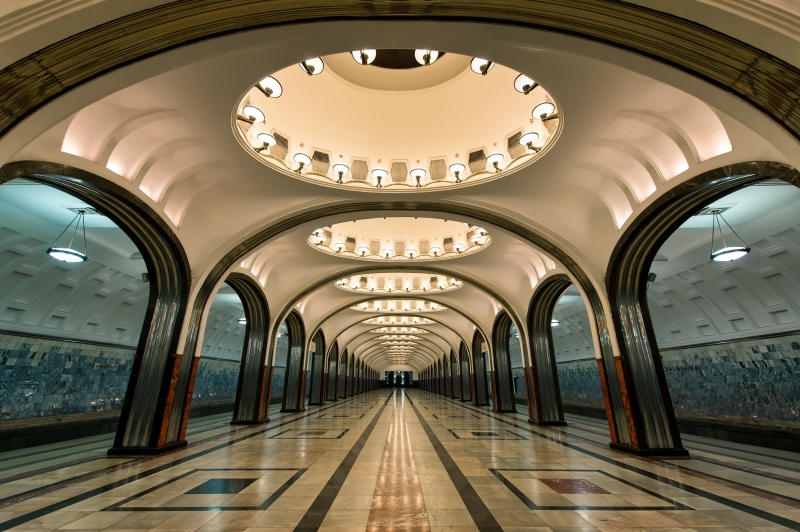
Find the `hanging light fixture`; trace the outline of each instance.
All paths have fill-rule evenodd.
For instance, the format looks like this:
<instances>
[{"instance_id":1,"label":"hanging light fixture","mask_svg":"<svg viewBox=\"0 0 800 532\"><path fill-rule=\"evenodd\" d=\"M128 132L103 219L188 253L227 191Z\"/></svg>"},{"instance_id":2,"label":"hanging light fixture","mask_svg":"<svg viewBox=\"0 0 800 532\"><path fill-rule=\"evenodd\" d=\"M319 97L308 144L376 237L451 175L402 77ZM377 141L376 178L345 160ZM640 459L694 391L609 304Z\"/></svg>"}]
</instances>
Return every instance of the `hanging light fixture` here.
<instances>
[{"instance_id":1,"label":"hanging light fixture","mask_svg":"<svg viewBox=\"0 0 800 532\"><path fill-rule=\"evenodd\" d=\"M523 74L519 74L514 81L514 87L517 91L526 95L530 93L534 89L538 86L538 83L529 77Z\"/></svg>"},{"instance_id":2,"label":"hanging light fixture","mask_svg":"<svg viewBox=\"0 0 800 532\"><path fill-rule=\"evenodd\" d=\"M361 257L365 257L368 252L369 254L369 248L366 246L360 246L358 249L358 251Z\"/></svg>"},{"instance_id":3,"label":"hanging light fixture","mask_svg":"<svg viewBox=\"0 0 800 532\"><path fill-rule=\"evenodd\" d=\"M283 91L281 84L272 76L268 76L260 81L256 86L263 94L269 98L277 98L281 96Z\"/></svg>"},{"instance_id":4,"label":"hanging light fixture","mask_svg":"<svg viewBox=\"0 0 800 532\"><path fill-rule=\"evenodd\" d=\"M237 119L251 124L262 123L265 121L265 116L261 109L253 105L247 105L243 107L241 115L237 115Z\"/></svg>"},{"instance_id":5,"label":"hanging light fixture","mask_svg":"<svg viewBox=\"0 0 800 532\"><path fill-rule=\"evenodd\" d=\"M484 59L474 57L470 62L470 67L473 72L477 74L486 75L493 67L495 63L491 61Z\"/></svg>"},{"instance_id":6,"label":"hanging light fixture","mask_svg":"<svg viewBox=\"0 0 800 532\"><path fill-rule=\"evenodd\" d=\"M414 256L417 254L418 250L414 248L406 248L406 252L408 255L410 259L414 259Z\"/></svg>"},{"instance_id":7,"label":"hanging light fixture","mask_svg":"<svg viewBox=\"0 0 800 532\"><path fill-rule=\"evenodd\" d=\"M718 262L729 262L740 258L748 254L751 250L725 219L722 215L720 210L712 210L711 213L713 217L712 221L711 260ZM740 245L727 246L720 221L722 220L739 241ZM719 236L722 241L722 248L714 252L714 241L717 228L719 231Z\"/></svg>"},{"instance_id":8,"label":"hanging light fixture","mask_svg":"<svg viewBox=\"0 0 800 532\"><path fill-rule=\"evenodd\" d=\"M382 249L382 254L386 259L390 259L394 252L393 251L391 248L386 248Z\"/></svg>"},{"instance_id":9,"label":"hanging light fixture","mask_svg":"<svg viewBox=\"0 0 800 532\"><path fill-rule=\"evenodd\" d=\"M306 60L299 63L300 68L310 76L317 75L321 73L324 69L324 63L321 58L317 57L310 59Z\"/></svg>"},{"instance_id":10,"label":"hanging light fixture","mask_svg":"<svg viewBox=\"0 0 800 532\"><path fill-rule=\"evenodd\" d=\"M376 187L381 189L382 185L382 180L388 176L388 172L386 170L379 168L375 168L377 169L372 170L372 175L377 179Z\"/></svg>"},{"instance_id":11,"label":"hanging light fixture","mask_svg":"<svg viewBox=\"0 0 800 532\"><path fill-rule=\"evenodd\" d=\"M338 176L337 184L343 184L343 176L349 172L349 167L346 165L340 163L338 164L334 164L332 168L333 170Z\"/></svg>"},{"instance_id":12,"label":"hanging light fixture","mask_svg":"<svg viewBox=\"0 0 800 532\"><path fill-rule=\"evenodd\" d=\"M47 250L47 254L56 259L63 262L74 263L86 261L88 257L86 247L85 210L79 210L77 214L61 233ZM80 225L83 230L84 250L81 252L72 247L78 230ZM76 224L67 247L61 247L57 246L58 240L69 230L73 223Z\"/></svg>"},{"instance_id":13,"label":"hanging light fixture","mask_svg":"<svg viewBox=\"0 0 800 532\"><path fill-rule=\"evenodd\" d=\"M417 49L415 52L415 58L420 65L427 66L433 64L437 60L439 56L439 52L434 50Z\"/></svg>"},{"instance_id":14,"label":"hanging light fixture","mask_svg":"<svg viewBox=\"0 0 800 532\"><path fill-rule=\"evenodd\" d=\"M327 237L324 233L324 229L317 229L311 234L314 239L315 244L319 245L327 241Z\"/></svg>"},{"instance_id":15,"label":"hanging light fixture","mask_svg":"<svg viewBox=\"0 0 800 532\"><path fill-rule=\"evenodd\" d=\"M525 146L532 151L537 152L541 150L541 146L540 148L533 145L539 140L540 136L537 132L527 132L522 135L519 140L520 144Z\"/></svg>"},{"instance_id":16,"label":"hanging light fixture","mask_svg":"<svg viewBox=\"0 0 800 532\"><path fill-rule=\"evenodd\" d=\"M421 187L421 179L426 175L426 171L424 169L420 168L416 168L412 170L411 170L410 174L416 181L416 187Z\"/></svg>"},{"instance_id":17,"label":"hanging light fixture","mask_svg":"<svg viewBox=\"0 0 800 532\"><path fill-rule=\"evenodd\" d=\"M454 176L457 184L461 182L460 175L466 168L464 164L458 163L454 163L449 166L449 170Z\"/></svg>"},{"instance_id":18,"label":"hanging light fixture","mask_svg":"<svg viewBox=\"0 0 800 532\"><path fill-rule=\"evenodd\" d=\"M255 151L259 153L263 151L267 150L272 146L276 145L277 142L274 136L268 133L259 133L256 138L261 145L255 148Z\"/></svg>"},{"instance_id":19,"label":"hanging light fixture","mask_svg":"<svg viewBox=\"0 0 800 532\"><path fill-rule=\"evenodd\" d=\"M352 56L356 62L366 66L370 64L375 60L376 56L376 49L363 49L361 50L356 50L351 52Z\"/></svg>"},{"instance_id":20,"label":"hanging light fixture","mask_svg":"<svg viewBox=\"0 0 800 532\"><path fill-rule=\"evenodd\" d=\"M496 174L497 173L501 172L499 165L504 159L504 155L498 152L492 154L487 157L487 163L491 165L495 170Z\"/></svg>"},{"instance_id":21,"label":"hanging light fixture","mask_svg":"<svg viewBox=\"0 0 800 532\"><path fill-rule=\"evenodd\" d=\"M556 112L554 104L550 102L545 101L540 103L533 108L532 113L532 117L535 119L539 119L545 121L553 119L558 118L558 114Z\"/></svg>"},{"instance_id":22,"label":"hanging light fixture","mask_svg":"<svg viewBox=\"0 0 800 532\"><path fill-rule=\"evenodd\" d=\"M442 250L441 249L439 246L434 246L430 248L430 253L432 253L434 257L438 257Z\"/></svg>"},{"instance_id":23,"label":"hanging light fixture","mask_svg":"<svg viewBox=\"0 0 800 532\"><path fill-rule=\"evenodd\" d=\"M295 170L298 174L302 172L303 168L307 166L310 166L311 162L311 158L304 153L298 152L293 156L293 160L300 166Z\"/></svg>"},{"instance_id":24,"label":"hanging light fixture","mask_svg":"<svg viewBox=\"0 0 800 532\"><path fill-rule=\"evenodd\" d=\"M244 311L243 310L241 316L237 319L237 323L243 325L247 323L247 319L246 319Z\"/></svg>"}]
</instances>

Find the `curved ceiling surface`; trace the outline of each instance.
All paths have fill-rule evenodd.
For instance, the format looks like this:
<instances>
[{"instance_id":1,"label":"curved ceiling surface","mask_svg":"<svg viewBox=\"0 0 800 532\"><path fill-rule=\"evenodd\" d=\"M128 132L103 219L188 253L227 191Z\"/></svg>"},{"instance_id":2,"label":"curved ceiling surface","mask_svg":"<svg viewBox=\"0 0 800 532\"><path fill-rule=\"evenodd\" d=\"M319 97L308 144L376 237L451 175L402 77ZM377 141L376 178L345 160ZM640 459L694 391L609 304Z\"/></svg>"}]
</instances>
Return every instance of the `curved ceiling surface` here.
<instances>
[{"instance_id":1,"label":"curved ceiling surface","mask_svg":"<svg viewBox=\"0 0 800 532\"><path fill-rule=\"evenodd\" d=\"M413 192L465 186L503 177L533 162L554 142L560 131L561 118L552 98L533 78L491 61L452 53L426 52L436 59L425 67L414 58L414 50L377 50L365 51L363 62L354 59L362 54L349 52L314 58L264 76L240 99L234 115L235 131L243 147L261 162L288 175L323 185L382 192Z\"/></svg>"}]
</instances>

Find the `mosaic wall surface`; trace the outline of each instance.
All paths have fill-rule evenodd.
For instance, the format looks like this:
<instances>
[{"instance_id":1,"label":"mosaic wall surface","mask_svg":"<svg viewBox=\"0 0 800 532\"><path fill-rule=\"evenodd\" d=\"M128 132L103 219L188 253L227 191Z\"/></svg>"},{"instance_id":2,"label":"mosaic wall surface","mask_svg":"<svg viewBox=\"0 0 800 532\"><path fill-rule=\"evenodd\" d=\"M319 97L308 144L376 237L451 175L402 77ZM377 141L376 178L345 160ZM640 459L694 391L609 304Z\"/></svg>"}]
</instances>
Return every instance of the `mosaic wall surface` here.
<instances>
[{"instance_id":1,"label":"mosaic wall surface","mask_svg":"<svg viewBox=\"0 0 800 532\"><path fill-rule=\"evenodd\" d=\"M800 334L764 340L734 342L716 345L665 350L661 352L666 378L676 413L679 418L800 430ZM563 362L558 364L559 382L564 402L602 407L602 398L596 361Z\"/></svg>"},{"instance_id":2,"label":"mosaic wall surface","mask_svg":"<svg viewBox=\"0 0 800 532\"><path fill-rule=\"evenodd\" d=\"M603 407L603 399L597 362L593 359L564 362L558 362L557 370L562 399L565 404L571 403L576 404Z\"/></svg>"},{"instance_id":3,"label":"mosaic wall surface","mask_svg":"<svg viewBox=\"0 0 800 532\"><path fill-rule=\"evenodd\" d=\"M134 356L134 348L111 347L0 334L0 420L6 420L121 409Z\"/></svg>"},{"instance_id":4,"label":"mosaic wall surface","mask_svg":"<svg viewBox=\"0 0 800 532\"><path fill-rule=\"evenodd\" d=\"M241 362L207 357L201 357L196 378L192 402L197 403L207 401L234 400L238 384L238 376Z\"/></svg>"},{"instance_id":5,"label":"mosaic wall surface","mask_svg":"<svg viewBox=\"0 0 800 532\"><path fill-rule=\"evenodd\" d=\"M120 411L125 396L134 356L134 348L102 346L57 340L50 340L12 335L0 335L0 421L105 411ZM229 400L234 398L238 380L239 362L213 359L203 357L200 362L193 397L194 402Z\"/></svg>"},{"instance_id":6,"label":"mosaic wall surface","mask_svg":"<svg viewBox=\"0 0 800 532\"><path fill-rule=\"evenodd\" d=\"M678 418L706 419L800 430L800 334L763 340L735 342L698 348L689 347L662 351L662 359L671 396Z\"/></svg>"}]
</instances>

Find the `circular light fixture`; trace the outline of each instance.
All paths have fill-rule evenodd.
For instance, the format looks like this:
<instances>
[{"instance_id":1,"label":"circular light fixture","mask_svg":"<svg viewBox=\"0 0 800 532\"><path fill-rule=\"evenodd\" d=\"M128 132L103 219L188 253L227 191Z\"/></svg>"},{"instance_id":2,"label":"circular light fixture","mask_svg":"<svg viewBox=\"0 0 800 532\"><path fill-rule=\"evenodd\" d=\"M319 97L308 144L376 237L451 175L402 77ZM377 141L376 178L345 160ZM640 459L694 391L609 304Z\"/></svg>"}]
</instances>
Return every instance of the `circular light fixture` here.
<instances>
[{"instance_id":1,"label":"circular light fixture","mask_svg":"<svg viewBox=\"0 0 800 532\"><path fill-rule=\"evenodd\" d=\"M526 95L530 93L534 89L538 86L538 83L529 77L523 74L519 74L514 81L514 87L517 91Z\"/></svg>"},{"instance_id":2,"label":"circular light fixture","mask_svg":"<svg viewBox=\"0 0 800 532\"><path fill-rule=\"evenodd\" d=\"M260 81L256 86L263 94L269 98L277 98L281 96L283 91L281 84L272 76L268 76Z\"/></svg>"},{"instance_id":3,"label":"circular light fixture","mask_svg":"<svg viewBox=\"0 0 800 532\"><path fill-rule=\"evenodd\" d=\"M539 140L540 136L537 132L527 132L520 137L519 142L522 145L526 146L527 148L536 152L542 148L535 147L534 144Z\"/></svg>"},{"instance_id":4,"label":"circular light fixture","mask_svg":"<svg viewBox=\"0 0 800 532\"><path fill-rule=\"evenodd\" d=\"M375 59L377 54L375 49L363 49L361 50L356 50L351 52L353 59L358 63L364 65L368 65L372 63Z\"/></svg>"},{"instance_id":5,"label":"circular light fixture","mask_svg":"<svg viewBox=\"0 0 800 532\"><path fill-rule=\"evenodd\" d=\"M388 176L388 172L385 170L380 168L372 169L372 175L377 179L376 187L382 187L382 180Z\"/></svg>"},{"instance_id":6,"label":"circular light fixture","mask_svg":"<svg viewBox=\"0 0 800 532\"><path fill-rule=\"evenodd\" d=\"M300 166L296 170L297 173L301 173L304 167L310 166L311 162L311 158L304 153L298 151L293 157L294 162Z\"/></svg>"},{"instance_id":7,"label":"circular light fixture","mask_svg":"<svg viewBox=\"0 0 800 532\"><path fill-rule=\"evenodd\" d=\"M406 254L410 257L408 258L414 259L414 256L418 254L418 250L414 248L406 248ZM406 291L409 291L409 287L406 287Z\"/></svg>"},{"instance_id":8,"label":"circular light fixture","mask_svg":"<svg viewBox=\"0 0 800 532\"><path fill-rule=\"evenodd\" d=\"M244 119L251 124L262 123L265 121L265 116L263 112L257 107L253 105L247 105L243 107L242 111Z\"/></svg>"},{"instance_id":9,"label":"circular light fixture","mask_svg":"<svg viewBox=\"0 0 800 532\"><path fill-rule=\"evenodd\" d=\"M555 110L555 106L550 102L545 101L535 106L532 112L532 117L536 119L545 120L554 117Z\"/></svg>"},{"instance_id":10,"label":"circular light fixture","mask_svg":"<svg viewBox=\"0 0 800 532\"><path fill-rule=\"evenodd\" d=\"M501 170L499 165L504 159L504 155L498 152L492 154L487 157L487 163L491 165L495 170L496 173L499 173Z\"/></svg>"},{"instance_id":11,"label":"circular light fixture","mask_svg":"<svg viewBox=\"0 0 800 532\"><path fill-rule=\"evenodd\" d=\"M432 50L417 49L415 52L415 58L417 62L424 66L427 66L434 63L438 59L439 55L439 51Z\"/></svg>"},{"instance_id":12,"label":"circular light fixture","mask_svg":"<svg viewBox=\"0 0 800 532\"><path fill-rule=\"evenodd\" d=\"M473 57L470 63L470 67L473 72L477 74L485 75L494 67L495 63L491 61L484 59Z\"/></svg>"},{"instance_id":13,"label":"circular light fixture","mask_svg":"<svg viewBox=\"0 0 800 532\"><path fill-rule=\"evenodd\" d=\"M383 248L381 252L384 257L384 258L389 259L394 253L394 251L390 248Z\"/></svg>"},{"instance_id":14,"label":"circular light fixture","mask_svg":"<svg viewBox=\"0 0 800 532\"><path fill-rule=\"evenodd\" d=\"M345 249L346 246L344 242L337 242L333 244L334 250L335 248L336 253L340 253L341 251Z\"/></svg>"},{"instance_id":15,"label":"circular light fixture","mask_svg":"<svg viewBox=\"0 0 800 532\"><path fill-rule=\"evenodd\" d=\"M751 248L744 246L730 246L721 249L713 253L710 258L716 262L729 262L740 258L748 254L751 250Z\"/></svg>"},{"instance_id":16,"label":"circular light fixture","mask_svg":"<svg viewBox=\"0 0 800 532\"><path fill-rule=\"evenodd\" d=\"M246 324L247 322L246 317L241 317L236 321L240 324Z\"/></svg>"},{"instance_id":17,"label":"circular light fixture","mask_svg":"<svg viewBox=\"0 0 800 532\"><path fill-rule=\"evenodd\" d=\"M327 237L324 233L323 229L317 229L312 233L311 237L314 243L317 245L321 244L327 241Z\"/></svg>"},{"instance_id":18,"label":"circular light fixture","mask_svg":"<svg viewBox=\"0 0 800 532\"><path fill-rule=\"evenodd\" d=\"M311 59L306 60L299 63L300 68L310 76L320 74L324 69L324 63L320 57L316 57Z\"/></svg>"},{"instance_id":19,"label":"circular light fixture","mask_svg":"<svg viewBox=\"0 0 800 532\"><path fill-rule=\"evenodd\" d=\"M47 254L60 261L70 263L75 263L87 261L87 257L85 254L71 248L51 247L47 249Z\"/></svg>"},{"instance_id":20,"label":"circular light fixture","mask_svg":"<svg viewBox=\"0 0 800 532\"><path fill-rule=\"evenodd\" d=\"M349 172L349 167L346 165L340 163L338 164L334 164L332 168L334 172L338 175L337 183L342 185L343 181L343 176Z\"/></svg>"},{"instance_id":21,"label":"circular light fixture","mask_svg":"<svg viewBox=\"0 0 800 532\"><path fill-rule=\"evenodd\" d=\"M554 327L558 327L560 324L560 320L556 319L552 319L551 322L551 326Z\"/></svg>"},{"instance_id":22,"label":"circular light fixture","mask_svg":"<svg viewBox=\"0 0 800 532\"><path fill-rule=\"evenodd\" d=\"M426 175L426 171L424 169L420 168L416 168L412 170L411 170L410 174L416 181L416 187L421 187L421 179Z\"/></svg>"},{"instance_id":23,"label":"circular light fixture","mask_svg":"<svg viewBox=\"0 0 800 532\"><path fill-rule=\"evenodd\" d=\"M431 254L435 257L437 257L441 254L442 250L442 248L438 246L434 246L430 247L430 249Z\"/></svg>"},{"instance_id":24,"label":"circular light fixture","mask_svg":"<svg viewBox=\"0 0 800 532\"><path fill-rule=\"evenodd\" d=\"M454 176L457 183L461 182L460 174L466 170L465 164L458 163L454 163L449 166L449 170Z\"/></svg>"},{"instance_id":25,"label":"circular light fixture","mask_svg":"<svg viewBox=\"0 0 800 532\"><path fill-rule=\"evenodd\" d=\"M276 145L277 142L274 136L268 133L261 133L256 136L257 141L259 142L260 146L256 147L255 151L260 153L261 152L268 149L272 146Z\"/></svg>"},{"instance_id":26,"label":"circular light fixture","mask_svg":"<svg viewBox=\"0 0 800 532\"><path fill-rule=\"evenodd\" d=\"M365 257L368 252L369 254L369 247L365 246L360 246L358 249L358 251L361 256L361 257Z\"/></svg>"}]
</instances>

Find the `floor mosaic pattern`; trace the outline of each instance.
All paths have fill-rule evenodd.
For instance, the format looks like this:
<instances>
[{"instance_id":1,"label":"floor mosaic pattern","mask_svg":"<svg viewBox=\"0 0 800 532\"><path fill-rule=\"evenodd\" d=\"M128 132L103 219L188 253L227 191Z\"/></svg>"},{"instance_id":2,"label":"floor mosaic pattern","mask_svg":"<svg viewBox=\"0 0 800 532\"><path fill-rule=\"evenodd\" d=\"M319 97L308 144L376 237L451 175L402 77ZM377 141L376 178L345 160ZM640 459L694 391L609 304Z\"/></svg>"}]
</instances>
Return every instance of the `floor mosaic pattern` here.
<instances>
[{"instance_id":1,"label":"floor mosaic pattern","mask_svg":"<svg viewBox=\"0 0 800 532\"><path fill-rule=\"evenodd\" d=\"M226 415L191 420L188 448L153 457L106 457L111 438L102 436L0 454L0 530L219 531L336 530L429 530L433 531L502 530L580 531L597 530L704 530L719 532L734 530L800 530L800 455L687 436L691 459L638 458L609 449L607 425L599 420L570 416L568 426L544 428L529 424L525 414L504 414L415 390L380 390L293 413L272 412L269 424L258 426L231 426Z\"/></svg>"}]
</instances>

